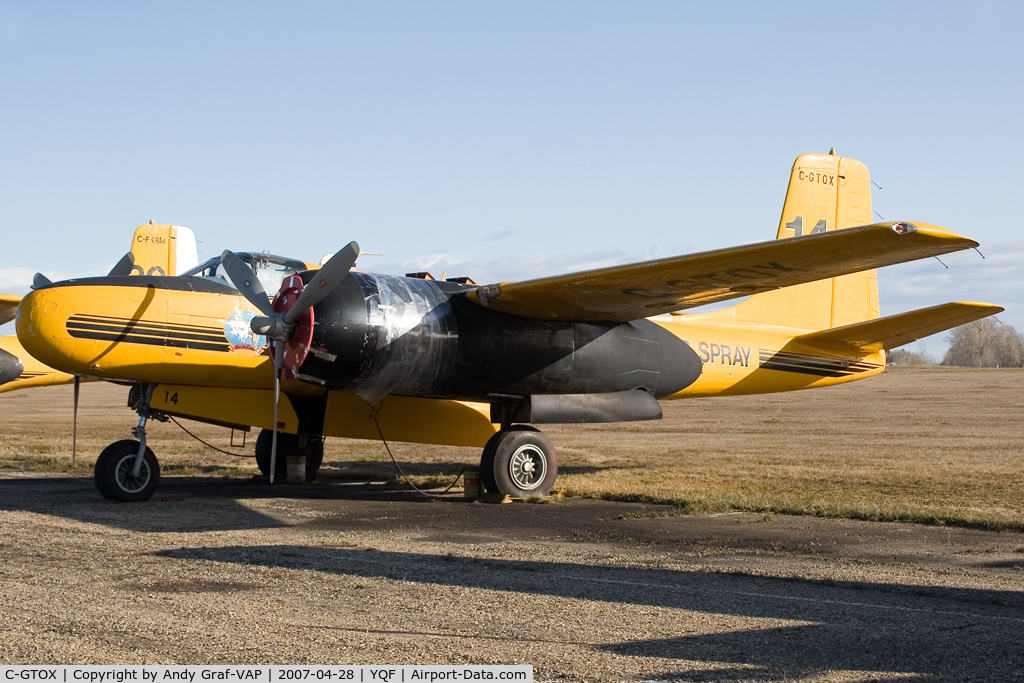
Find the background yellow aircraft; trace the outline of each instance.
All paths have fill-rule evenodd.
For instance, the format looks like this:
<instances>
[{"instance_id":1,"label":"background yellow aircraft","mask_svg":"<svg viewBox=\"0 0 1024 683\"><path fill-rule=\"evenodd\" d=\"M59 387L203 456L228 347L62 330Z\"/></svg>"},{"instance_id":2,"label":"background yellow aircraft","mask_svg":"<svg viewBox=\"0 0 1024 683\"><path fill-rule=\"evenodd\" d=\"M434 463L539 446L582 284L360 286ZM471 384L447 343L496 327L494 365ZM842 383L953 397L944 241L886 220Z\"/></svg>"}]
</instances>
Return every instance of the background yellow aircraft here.
<instances>
[{"instance_id":1,"label":"background yellow aircraft","mask_svg":"<svg viewBox=\"0 0 1024 683\"><path fill-rule=\"evenodd\" d=\"M195 236L188 227L150 223L137 227L134 233L130 251L111 271L111 275L125 274L138 275L176 275L180 266L184 270L195 267L198 263ZM15 335L0 336L0 393L24 388L68 384L74 381L75 375L57 370L42 363L25 351ZM22 296L0 293L0 325L13 321ZM34 286L45 286L52 283L44 276L38 273L34 281Z\"/></svg>"},{"instance_id":2,"label":"background yellow aircraft","mask_svg":"<svg viewBox=\"0 0 1024 683\"><path fill-rule=\"evenodd\" d=\"M795 161L777 237L774 241L535 280L485 285L385 276L352 270L360 249L351 242L317 271L299 262L226 253L178 276L115 276L41 284L18 304L17 338L31 355L61 372L134 383L130 401L140 416L135 440L114 442L96 460L96 483L102 495L121 500L146 500L158 485L159 465L145 441L145 421L172 415L238 428L262 427L256 446L257 463L274 481L289 454L305 455L308 477L320 466L325 435L482 447L482 477L488 491L516 495L546 494L554 484L558 466L551 442L531 424L660 419L660 399L783 391L831 385L871 376L885 370L885 350L1002 310L989 304L955 303L880 319L874 268L978 246L975 242L933 225L904 222L871 224L870 181L863 163L831 154L805 154ZM709 313L684 313L687 308L748 296L733 308Z\"/></svg>"}]
</instances>

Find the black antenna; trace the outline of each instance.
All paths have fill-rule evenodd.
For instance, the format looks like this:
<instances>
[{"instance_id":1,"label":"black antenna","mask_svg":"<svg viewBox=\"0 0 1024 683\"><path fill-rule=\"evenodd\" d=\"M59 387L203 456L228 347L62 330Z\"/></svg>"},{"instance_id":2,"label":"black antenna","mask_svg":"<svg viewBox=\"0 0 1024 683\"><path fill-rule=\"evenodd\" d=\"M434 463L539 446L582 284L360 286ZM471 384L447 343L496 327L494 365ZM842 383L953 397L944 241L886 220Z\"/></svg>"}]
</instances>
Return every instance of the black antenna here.
<instances>
[{"instance_id":1,"label":"black antenna","mask_svg":"<svg viewBox=\"0 0 1024 683\"><path fill-rule=\"evenodd\" d=\"M974 250L977 251L982 258L985 259L984 255L979 251L981 250L976 247L975 246Z\"/></svg>"},{"instance_id":2,"label":"black antenna","mask_svg":"<svg viewBox=\"0 0 1024 683\"><path fill-rule=\"evenodd\" d=\"M942 260L938 258L938 256L933 257L948 270L948 266L941 261Z\"/></svg>"},{"instance_id":3,"label":"black antenna","mask_svg":"<svg viewBox=\"0 0 1024 683\"><path fill-rule=\"evenodd\" d=\"M882 188L883 190L882 186L878 185L874 180L869 181L876 187L881 190Z\"/></svg>"},{"instance_id":4,"label":"black antenna","mask_svg":"<svg viewBox=\"0 0 1024 683\"><path fill-rule=\"evenodd\" d=\"M883 216L876 211L873 210L873 212L879 219L883 221L885 220Z\"/></svg>"}]
</instances>

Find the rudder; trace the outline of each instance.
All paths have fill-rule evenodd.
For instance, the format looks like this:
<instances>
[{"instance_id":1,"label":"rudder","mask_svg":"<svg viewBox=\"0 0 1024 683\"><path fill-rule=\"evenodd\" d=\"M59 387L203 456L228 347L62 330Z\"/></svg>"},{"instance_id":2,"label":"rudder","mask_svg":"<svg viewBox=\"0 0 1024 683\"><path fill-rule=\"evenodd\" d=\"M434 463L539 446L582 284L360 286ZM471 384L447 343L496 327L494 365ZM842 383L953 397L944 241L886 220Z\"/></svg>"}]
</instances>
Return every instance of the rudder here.
<instances>
[{"instance_id":1,"label":"rudder","mask_svg":"<svg viewBox=\"0 0 1024 683\"><path fill-rule=\"evenodd\" d=\"M803 154L794 163L777 235L779 239L830 230L872 224L870 178L866 166L859 161L834 155L834 150L826 154Z\"/></svg>"},{"instance_id":2,"label":"rudder","mask_svg":"<svg viewBox=\"0 0 1024 683\"><path fill-rule=\"evenodd\" d=\"M871 224L872 220L870 178L866 166L857 160L837 156L833 150L826 154L811 153L799 156L794 162L777 234L778 239ZM876 270L857 273L754 295L737 306L735 312L737 321L769 323L796 329L822 330L878 318L880 314Z\"/></svg>"}]
</instances>

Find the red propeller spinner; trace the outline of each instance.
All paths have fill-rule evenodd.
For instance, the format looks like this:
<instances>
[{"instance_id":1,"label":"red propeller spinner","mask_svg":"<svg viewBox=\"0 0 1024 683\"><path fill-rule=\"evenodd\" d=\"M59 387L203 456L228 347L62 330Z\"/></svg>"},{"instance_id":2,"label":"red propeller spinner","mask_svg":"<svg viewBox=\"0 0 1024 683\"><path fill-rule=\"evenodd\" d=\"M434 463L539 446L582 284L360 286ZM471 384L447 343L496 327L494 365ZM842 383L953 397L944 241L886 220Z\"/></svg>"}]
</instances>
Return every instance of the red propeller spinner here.
<instances>
[{"instance_id":1,"label":"red propeller spinner","mask_svg":"<svg viewBox=\"0 0 1024 683\"><path fill-rule=\"evenodd\" d=\"M298 370L308 354L313 332L314 318L314 309L310 306L295 317L291 336L282 343L268 344L269 356L276 362L276 354L283 346L283 361L280 379L285 380L294 379ZM283 315L294 307L304 288L304 283L298 275L292 275L284 279L278 292L274 298L272 306L275 312Z\"/></svg>"}]
</instances>

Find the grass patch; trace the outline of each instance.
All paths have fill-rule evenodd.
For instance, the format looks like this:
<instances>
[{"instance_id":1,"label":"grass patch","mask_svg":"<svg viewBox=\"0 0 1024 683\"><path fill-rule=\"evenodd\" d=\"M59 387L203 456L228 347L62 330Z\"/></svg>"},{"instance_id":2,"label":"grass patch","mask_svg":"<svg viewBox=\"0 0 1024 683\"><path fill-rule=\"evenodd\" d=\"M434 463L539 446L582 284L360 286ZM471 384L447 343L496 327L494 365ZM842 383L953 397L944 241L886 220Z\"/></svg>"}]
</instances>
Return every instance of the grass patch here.
<instances>
[{"instance_id":1,"label":"grass patch","mask_svg":"<svg viewBox=\"0 0 1024 683\"><path fill-rule=\"evenodd\" d=\"M731 496L726 493L717 498L708 497L689 499L685 496L671 495L661 496L648 494L589 491L585 492L567 489L565 495L572 497L666 506L665 511L651 510L623 514L620 519L634 519L672 517L693 514L741 512L851 519L878 522L898 522L992 530L1024 531L1024 522L1015 516L1001 515L993 511L940 510L919 508L907 505L882 509L873 503L852 504L848 501L825 501L816 499L801 501L763 499Z\"/></svg>"},{"instance_id":2,"label":"grass patch","mask_svg":"<svg viewBox=\"0 0 1024 683\"><path fill-rule=\"evenodd\" d=\"M92 473L96 459L76 458L73 465L71 456L21 454L0 454L0 472L6 470L61 473Z\"/></svg>"},{"instance_id":3,"label":"grass patch","mask_svg":"<svg viewBox=\"0 0 1024 683\"><path fill-rule=\"evenodd\" d=\"M173 476L197 476L243 478L253 476L256 472L256 467L235 467L224 465L207 465L186 462L184 463L174 463L160 466L162 475Z\"/></svg>"}]
</instances>

